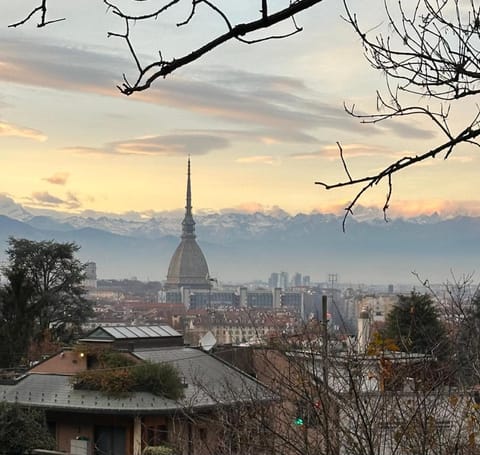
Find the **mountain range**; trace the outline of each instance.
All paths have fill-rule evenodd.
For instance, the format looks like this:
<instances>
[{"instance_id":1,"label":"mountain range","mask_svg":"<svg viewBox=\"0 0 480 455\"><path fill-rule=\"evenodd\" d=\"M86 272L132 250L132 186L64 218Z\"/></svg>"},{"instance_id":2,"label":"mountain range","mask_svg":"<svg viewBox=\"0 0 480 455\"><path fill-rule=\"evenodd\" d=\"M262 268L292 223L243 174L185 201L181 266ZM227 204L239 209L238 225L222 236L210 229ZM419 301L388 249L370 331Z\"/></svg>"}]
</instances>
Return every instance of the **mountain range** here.
<instances>
[{"instance_id":1,"label":"mountain range","mask_svg":"<svg viewBox=\"0 0 480 455\"><path fill-rule=\"evenodd\" d=\"M437 215L405 219L394 219L387 223L381 218L359 210L361 217L348 219L346 232L342 232L342 218L335 215L316 213L291 215L277 208L272 212L255 213L200 211L195 214L197 239L208 261L211 276L225 282L266 281L272 271L299 272L318 282L326 281L329 273L337 273L341 282L348 283L415 283L412 271L433 282L443 282L455 276L473 273L480 267L480 218L463 216L444 219ZM82 261L96 261L99 278L129 278L134 276L142 280L163 280L166 276L170 258L179 242L181 228L182 212L159 212L147 217L142 214L119 215L88 213L77 215L51 211L43 212L22 206L3 194L0 198L0 260L4 260L6 243L10 236L39 240L74 241L80 246L79 256Z\"/></svg>"}]
</instances>

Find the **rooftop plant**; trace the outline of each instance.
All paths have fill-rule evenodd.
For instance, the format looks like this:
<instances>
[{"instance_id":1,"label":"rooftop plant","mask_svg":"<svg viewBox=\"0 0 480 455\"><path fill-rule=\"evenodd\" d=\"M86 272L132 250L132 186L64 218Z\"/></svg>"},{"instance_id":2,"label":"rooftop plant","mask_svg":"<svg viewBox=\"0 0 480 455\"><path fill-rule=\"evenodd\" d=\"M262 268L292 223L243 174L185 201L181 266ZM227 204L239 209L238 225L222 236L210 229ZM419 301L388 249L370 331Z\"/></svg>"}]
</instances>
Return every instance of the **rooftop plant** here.
<instances>
[{"instance_id":1,"label":"rooftop plant","mask_svg":"<svg viewBox=\"0 0 480 455\"><path fill-rule=\"evenodd\" d=\"M147 392L173 400L178 400L184 396L184 388L178 371L172 364L166 363L140 362L128 357L125 353L106 349L94 352L90 351L87 355L95 357L91 363L95 368L80 372L72 377L72 385L77 389L96 390L110 396L121 397L133 392Z\"/></svg>"}]
</instances>

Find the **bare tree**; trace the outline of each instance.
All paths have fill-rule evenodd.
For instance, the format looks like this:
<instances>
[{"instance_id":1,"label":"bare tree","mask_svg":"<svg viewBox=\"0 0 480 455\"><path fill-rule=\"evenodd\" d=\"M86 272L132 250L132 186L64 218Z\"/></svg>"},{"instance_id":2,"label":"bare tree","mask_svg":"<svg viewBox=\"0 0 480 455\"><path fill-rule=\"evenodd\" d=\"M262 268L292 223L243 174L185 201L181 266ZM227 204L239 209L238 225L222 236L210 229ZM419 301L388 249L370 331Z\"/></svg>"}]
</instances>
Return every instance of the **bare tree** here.
<instances>
[{"instance_id":1,"label":"bare tree","mask_svg":"<svg viewBox=\"0 0 480 455\"><path fill-rule=\"evenodd\" d=\"M350 23L363 45L366 58L372 67L382 72L386 80L386 91L377 91L377 113L369 114L359 113L354 106L345 106L346 112L366 123L376 123L404 117L425 119L442 138L427 150L423 150L392 162L378 172L371 175L355 178L351 176L339 144L340 157L345 169L346 179L336 183L315 182L328 190L341 187L359 185L360 189L346 208L345 220L364 193L383 181L387 182L387 193L383 209L385 219L392 194L392 176L405 168L441 155L446 160L460 144L479 146L477 138L480 134L480 111L478 105L474 106L471 118L456 131L449 116L453 103L460 101L465 105L465 99L472 98L480 92L480 50L479 43L480 21L480 6L477 1L441 0L419 0L408 2L384 0L385 22L370 30L363 26L347 0L343 0L346 12L345 20ZM384 31L377 31L383 25Z\"/></svg>"},{"instance_id":2,"label":"bare tree","mask_svg":"<svg viewBox=\"0 0 480 455\"><path fill-rule=\"evenodd\" d=\"M380 355L362 355L353 351L332 353L325 359L321 352L309 350L308 342L300 349L281 342L274 346L254 349L254 360L259 378L269 385L279 398L274 405L242 412L237 408L238 420L223 419L223 430L232 438L245 444L238 453L247 453L250 440L255 453L290 455L339 454L374 455L472 455L479 450L475 435L480 428L477 420L479 416L474 394L467 388L449 386L449 372L432 378L429 373L435 360L427 356L414 356L403 353L384 353ZM323 372L326 367L328 371L328 384L324 383ZM263 441L261 448L256 441ZM245 418L249 424L245 427Z\"/></svg>"},{"instance_id":3,"label":"bare tree","mask_svg":"<svg viewBox=\"0 0 480 455\"><path fill-rule=\"evenodd\" d=\"M218 6L221 2L209 0L193 0L189 1L175 0L162 0L160 7L157 2L146 0L132 0L124 2L109 0L102 1L112 13L124 22L124 32L109 32L108 37L116 37L124 40L138 71L135 81L131 82L123 75L124 83L118 87L122 94L128 95L148 89L158 78L165 77L178 69L195 61L221 45L231 40L236 40L246 44L252 44L268 40L286 38L302 31L301 27L295 22L295 15L321 2L323 0L291 0L278 8L278 3L267 0L259 0L258 18L247 22L239 22L228 12L226 7ZM199 10L204 8L224 24L224 32L208 40L185 55L165 60L161 49L158 53L158 59L147 63L143 63L134 45L132 38L132 25L141 22L154 21L171 10L177 7L181 12L189 2L191 4L188 15L175 26L184 28L190 24ZM29 21L37 12L41 12L41 20L37 26L41 27L63 19L47 20L47 0L41 0L41 4L29 13L26 18L10 25L10 27L16 27ZM291 21L291 31L284 33L271 35L268 31L278 24L287 20ZM259 38L249 38L253 33L262 30L267 30L267 34Z\"/></svg>"}]
</instances>

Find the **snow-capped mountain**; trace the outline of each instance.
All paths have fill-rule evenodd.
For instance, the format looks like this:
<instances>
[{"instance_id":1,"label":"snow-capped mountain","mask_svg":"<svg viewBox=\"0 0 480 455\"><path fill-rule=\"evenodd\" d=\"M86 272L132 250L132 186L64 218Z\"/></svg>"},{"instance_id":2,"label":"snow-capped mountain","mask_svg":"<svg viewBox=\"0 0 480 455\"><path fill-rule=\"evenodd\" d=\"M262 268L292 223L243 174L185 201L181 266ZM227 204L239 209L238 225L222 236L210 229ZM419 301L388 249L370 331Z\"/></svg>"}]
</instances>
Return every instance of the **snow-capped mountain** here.
<instances>
[{"instance_id":1,"label":"snow-capped mountain","mask_svg":"<svg viewBox=\"0 0 480 455\"><path fill-rule=\"evenodd\" d=\"M243 213L236 211L198 211L194 214L197 238L207 258L211 275L225 281L242 281L267 278L271 272L283 270L311 275L314 280L322 281L331 272L338 273L344 281L360 282L399 283L414 281L411 272L415 271L432 281L443 281L451 277L451 272L459 274L470 273L480 269L480 218L462 217L443 219L437 214L409 219L394 219L387 223L373 213L363 212L361 221L354 217L348 220L346 234L342 229L342 218L335 215L318 213L290 215L278 209L267 213ZM144 279L165 279L169 261L178 243L181 232L182 211L153 213L148 216L138 213L120 215L89 213L74 216L63 213L40 211L23 207L6 196L0 196L0 262L9 236L76 242L81 248L79 255L82 260L94 260L97 264L99 276L103 278L122 278L134 276Z\"/></svg>"},{"instance_id":2,"label":"snow-capped mountain","mask_svg":"<svg viewBox=\"0 0 480 455\"><path fill-rule=\"evenodd\" d=\"M4 215L16 220L22 221L30 219L32 216L32 214L23 208L23 206L15 202L13 199L6 195L0 193L0 214Z\"/></svg>"}]
</instances>

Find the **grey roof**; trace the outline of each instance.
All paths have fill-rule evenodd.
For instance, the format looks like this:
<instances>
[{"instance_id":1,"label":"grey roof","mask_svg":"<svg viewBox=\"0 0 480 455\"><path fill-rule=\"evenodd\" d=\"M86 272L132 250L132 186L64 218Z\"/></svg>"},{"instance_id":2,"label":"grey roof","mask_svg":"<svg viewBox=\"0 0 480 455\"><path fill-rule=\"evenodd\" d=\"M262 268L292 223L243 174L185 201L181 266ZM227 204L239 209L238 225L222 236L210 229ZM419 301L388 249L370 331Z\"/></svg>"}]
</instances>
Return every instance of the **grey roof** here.
<instances>
[{"instance_id":1,"label":"grey roof","mask_svg":"<svg viewBox=\"0 0 480 455\"><path fill-rule=\"evenodd\" d=\"M180 337L181 334L168 325L159 325L155 326L121 326L99 327L87 335L83 340L94 340L99 339L104 340L108 339L115 340L120 340L145 338L174 337Z\"/></svg>"},{"instance_id":2,"label":"grey roof","mask_svg":"<svg viewBox=\"0 0 480 455\"><path fill-rule=\"evenodd\" d=\"M133 353L141 359L157 362L171 362L176 366L187 385L184 398L178 402L145 392L135 392L119 398L109 397L97 391L81 390L74 390L70 382L71 376L64 375L31 373L16 383L8 385L0 385L0 401L16 402L21 404L75 412L118 413L128 414L135 413L146 414L150 413L163 414L173 413L180 408L196 409L214 406L220 404L231 404L242 401L271 399L268 391L262 384L242 372L199 350L186 347L165 348L139 351Z\"/></svg>"},{"instance_id":3,"label":"grey roof","mask_svg":"<svg viewBox=\"0 0 480 455\"><path fill-rule=\"evenodd\" d=\"M142 359L156 363L163 362L172 363L184 377L185 381L189 385L186 391L185 401L193 406L211 405L219 403L231 403L254 399L264 399L271 395L267 392L267 388L250 376L217 358L200 350L187 347L175 349L148 349L136 351L132 354Z\"/></svg>"}]
</instances>

